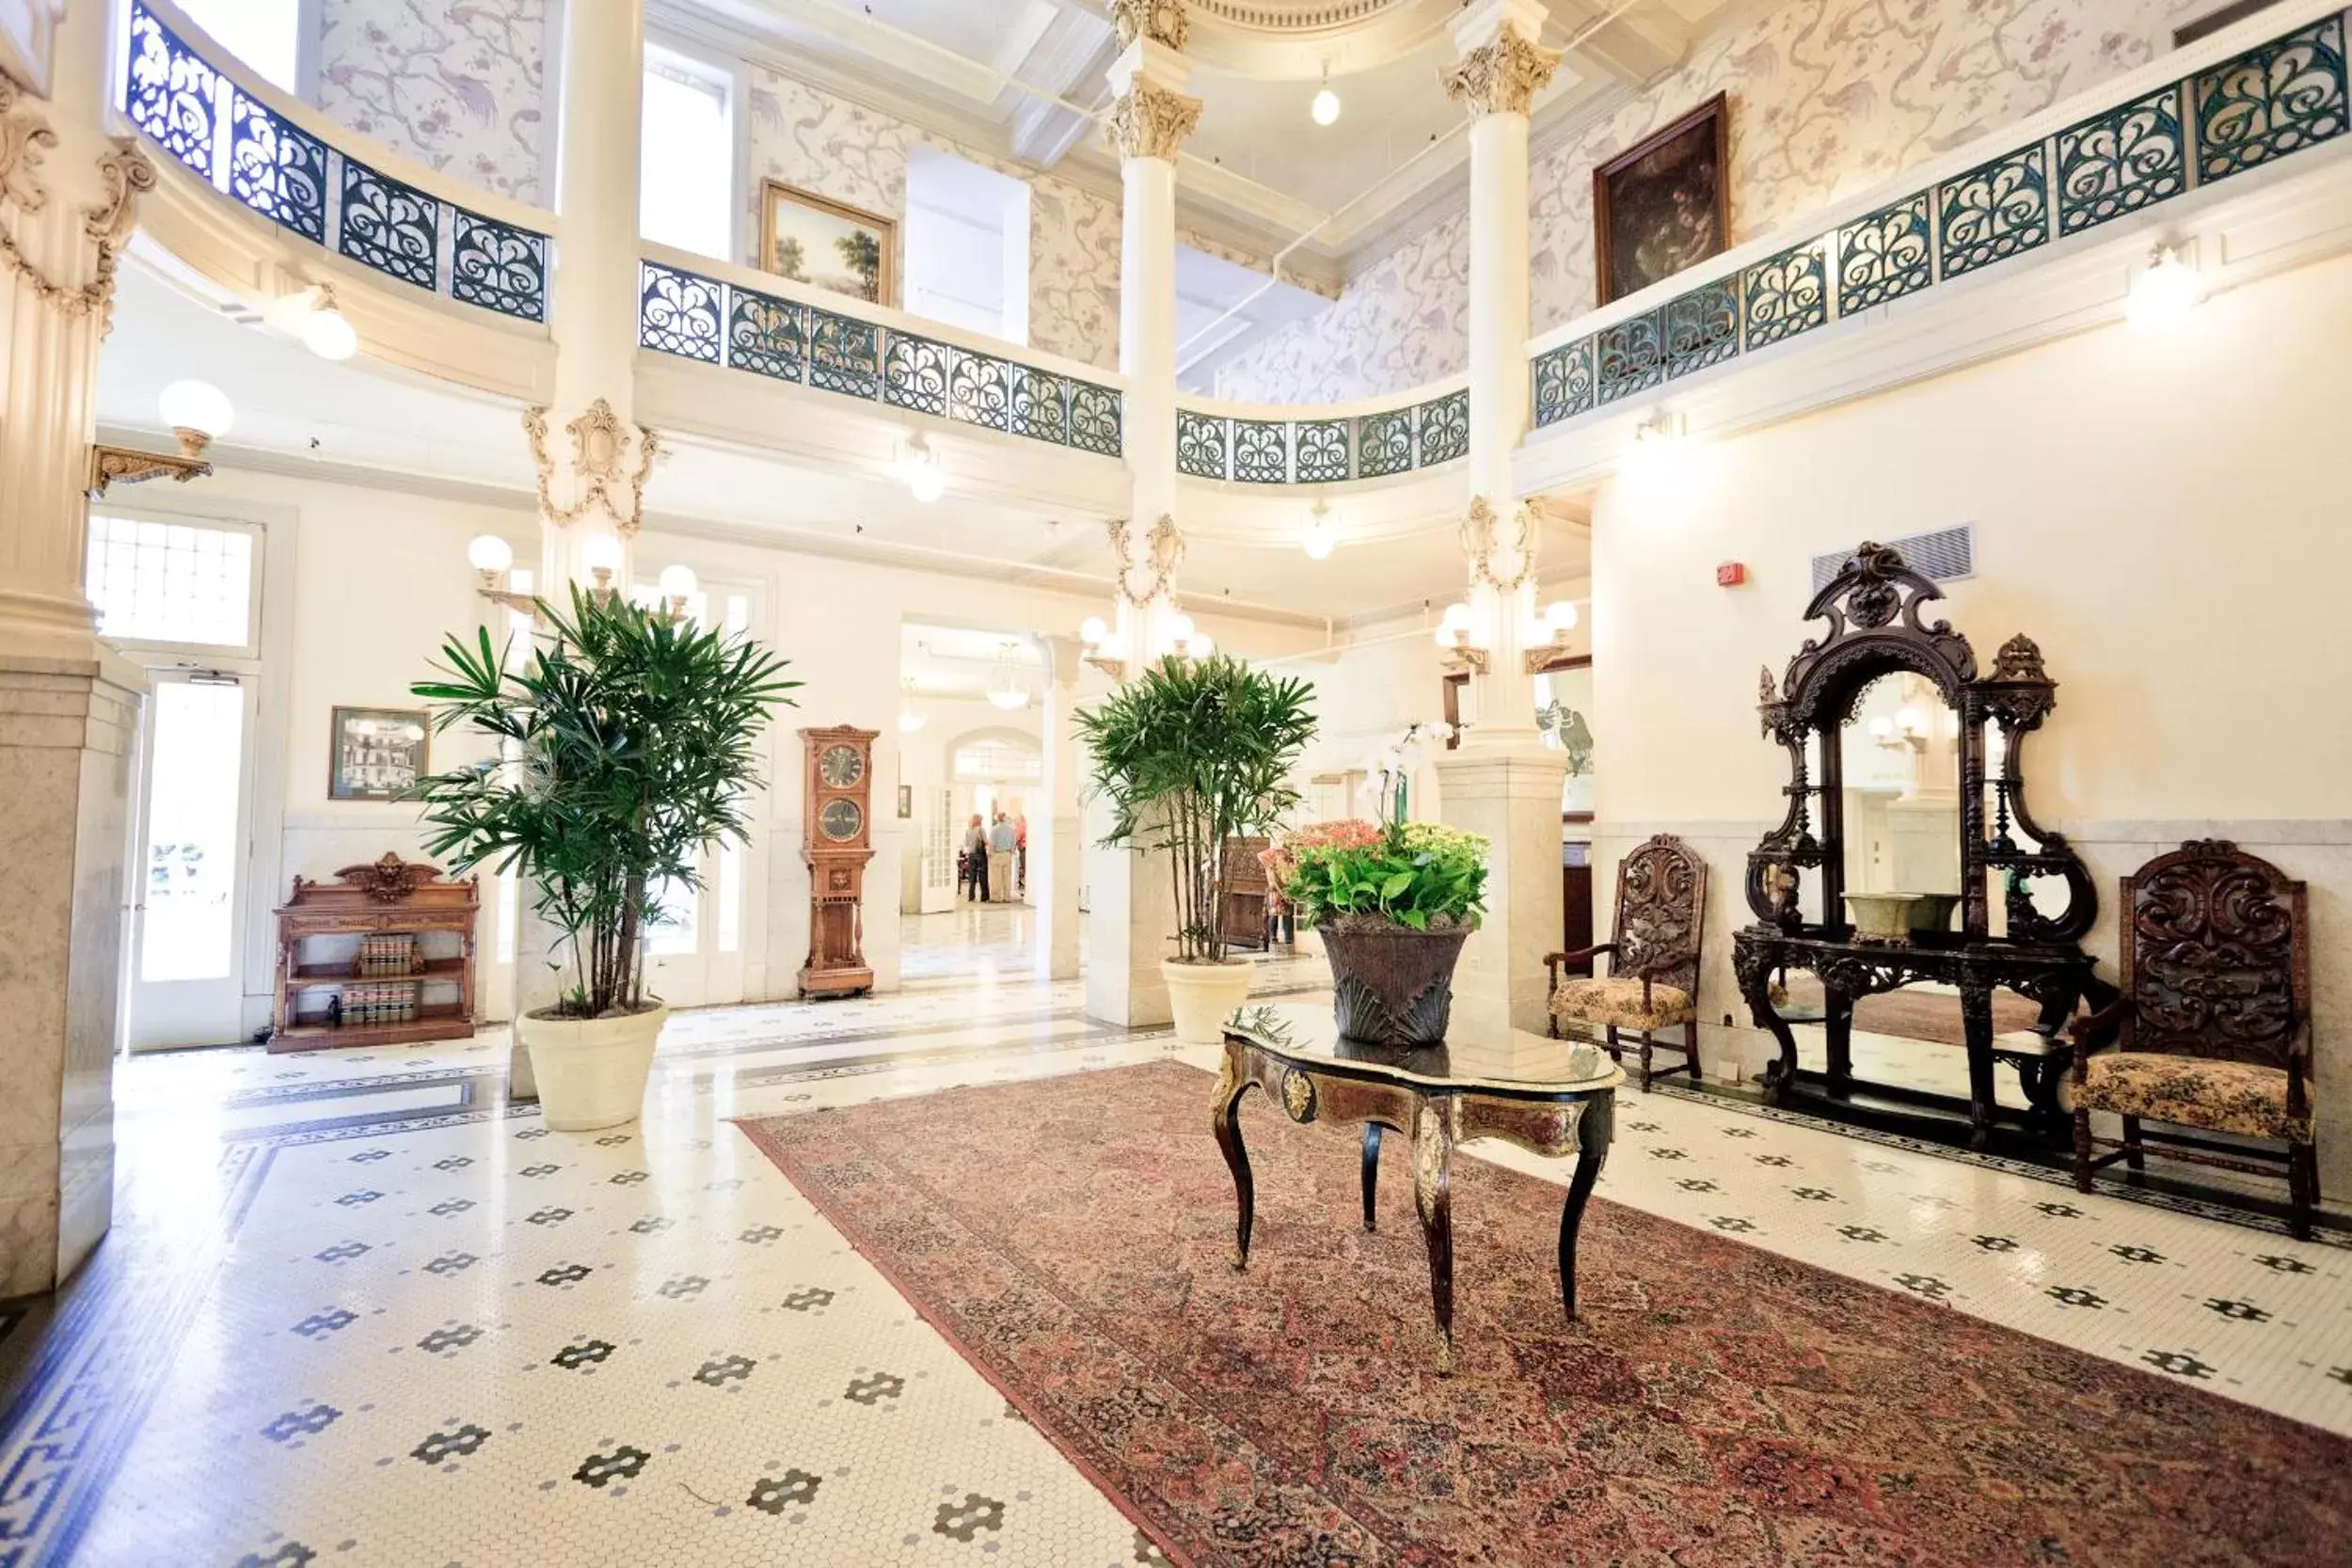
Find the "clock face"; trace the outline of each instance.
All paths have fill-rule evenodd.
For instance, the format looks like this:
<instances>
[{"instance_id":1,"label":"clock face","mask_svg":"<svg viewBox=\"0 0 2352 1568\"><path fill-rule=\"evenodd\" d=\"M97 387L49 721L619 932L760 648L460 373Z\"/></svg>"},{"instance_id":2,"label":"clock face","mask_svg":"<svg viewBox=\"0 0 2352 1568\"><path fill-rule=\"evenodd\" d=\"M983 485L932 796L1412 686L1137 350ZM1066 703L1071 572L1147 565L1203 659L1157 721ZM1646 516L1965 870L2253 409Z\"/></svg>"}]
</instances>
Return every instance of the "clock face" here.
<instances>
[{"instance_id":1,"label":"clock face","mask_svg":"<svg viewBox=\"0 0 2352 1568\"><path fill-rule=\"evenodd\" d=\"M835 799L826 803L818 814L818 826L825 837L834 843L854 839L862 826L862 811L855 801L845 799Z\"/></svg>"},{"instance_id":2,"label":"clock face","mask_svg":"<svg viewBox=\"0 0 2352 1568\"><path fill-rule=\"evenodd\" d=\"M840 789L851 787L860 782L865 772L864 759L856 748L843 743L827 747L819 755L818 769L820 780L827 787Z\"/></svg>"}]
</instances>

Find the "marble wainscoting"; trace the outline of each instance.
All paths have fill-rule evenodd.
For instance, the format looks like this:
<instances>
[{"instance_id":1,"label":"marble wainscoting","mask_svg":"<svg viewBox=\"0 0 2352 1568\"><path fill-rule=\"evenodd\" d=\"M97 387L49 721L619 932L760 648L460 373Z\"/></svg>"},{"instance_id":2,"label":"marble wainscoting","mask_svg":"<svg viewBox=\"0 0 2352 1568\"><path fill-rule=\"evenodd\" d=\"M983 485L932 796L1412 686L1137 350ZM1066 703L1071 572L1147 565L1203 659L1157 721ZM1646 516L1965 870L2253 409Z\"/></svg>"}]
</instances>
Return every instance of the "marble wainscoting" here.
<instances>
[{"instance_id":1,"label":"marble wainscoting","mask_svg":"<svg viewBox=\"0 0 2352 1568\"><path fill-rule=\"evenodd\" d=\"M2117 955L2117 908L2121 878L2153 857L2194 838L2224 838L2307 882L2312 924L2315 1085L2323 1190L2335 1198L2352 1195L2352 819L2061 820L2044 821L2051 831L2063 833L2086 862L2100 897L2099 919L2083 945L2099 958L2102 975L2113 978ZM1734 1085L1756 1077L1778 1050L1769 1035L1751 1026L1731 969L1732 934L1754 920L1740 891L1746 854L1773 824L1755 819L1596 823L1593 843L1596 937L1606 942L1612 928L1616 864L1628 849L1657 832L1670 832L1686 839L1706 862L1709 872L1699 1001L1703 1059L1708 1081ZM2014 1080L2003 1071L2004 1102Z\"/></svg>"},{"instance_id":2,"label":"marble wainscoting","mask_svg":"<svg viewBox=\"0 0 2352 1568\"><path fill-rule=\"evenodd\" d=\"M8 1021L0 1052L8 1086L0 1096L0 1299L48 1291L73 1271L105 1233L111 1219L114 1183L113 1069L123 943L129 775L143 690L136 673L118 662L0 657L0 1017Z\"/></svg>"}]
</instances>

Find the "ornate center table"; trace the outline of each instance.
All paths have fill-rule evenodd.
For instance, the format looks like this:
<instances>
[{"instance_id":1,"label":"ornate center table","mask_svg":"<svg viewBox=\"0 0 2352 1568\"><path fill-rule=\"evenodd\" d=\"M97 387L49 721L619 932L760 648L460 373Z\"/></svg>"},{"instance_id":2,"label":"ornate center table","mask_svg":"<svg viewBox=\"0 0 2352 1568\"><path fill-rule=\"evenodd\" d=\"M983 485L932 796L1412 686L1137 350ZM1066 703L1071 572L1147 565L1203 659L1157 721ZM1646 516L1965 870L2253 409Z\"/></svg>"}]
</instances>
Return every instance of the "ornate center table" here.
<instances>
[{"instance_id":1,"label":"ornate center table","mask_svg":"<svg viewBox=\"0 0 2352 1568\"><path fill-rule=\"evenodd\" d=\"M1444 1045L1408 1049L1375 1046L1342 1037L1328 1004L1258 1006L1238 1012L1226 1025L1223 1062L1213 1107L1213 1130L1235 1181L1238 1210L1235 1268L1246 1269L1253 1222L1254 1181L1236 1113L1245 1092L1256 1085L1296 1123L1362 1124L1362 1214L1365 1230L1375 1230L1378 1151L1384 1128L1410 1135L1416 1205L1427 1247L1442 1372L1453 1370L1453 1263L1449 1160L1456 1144L1496 1136L1544 1157L1578 1156L1559 1226L1558 1263L1564 1309L1574 1320L1577 1239L1582 1215L1613 1139L1615 1092L1624 1081L1623 1071L1595 1046L1515 1030L1482 1033L1459 1029Z\"/></svg>"}]
</instances>

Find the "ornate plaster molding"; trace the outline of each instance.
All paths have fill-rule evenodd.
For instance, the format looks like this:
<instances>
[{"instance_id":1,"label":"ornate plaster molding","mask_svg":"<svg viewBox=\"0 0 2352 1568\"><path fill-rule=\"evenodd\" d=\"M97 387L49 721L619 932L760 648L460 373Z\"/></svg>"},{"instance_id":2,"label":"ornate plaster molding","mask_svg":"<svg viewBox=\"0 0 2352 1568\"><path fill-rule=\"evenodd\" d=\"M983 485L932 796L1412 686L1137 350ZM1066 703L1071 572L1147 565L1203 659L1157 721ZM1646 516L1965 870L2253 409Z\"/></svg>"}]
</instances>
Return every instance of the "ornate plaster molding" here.
<instances>
[{"instance_id":1,"label":"ornate plaster molding","mask_svg":"<svg viewBox=\"0 0 2352 1568\"><path fill-rule=\"evenodd\" d=\"M578 499L567 507L555 504L550 488L557 465L548 451L548 407L536 406L525 409L523 420L537 474L537 501L543 519L564 528L599 506L624 537L634 537L641 530L644 495L652 468L663 450L656 432L639 426L634 432L638 449L634 471L624 470L632 430L601 397L583 413L564 426L574 444L570 468L578 486Z\"/></svg>"},{"instance_id":2,"label":"ornate plaster molding","mask_svg":"<svg viewBox=\"0 0 2352 1568\"><path fill-rule=\"evenodd\" d=\"M1183 141L1197 125L1202 106L1200 99L1154 86L1139 77L1113 103L1104 123L1107 144L1123 160L1145 157L1172 162Z\"/></svg>"},{"instance_id":3,"label":"ornate plaster molding","mask_svg":"<svg viewBox=\"0 0 2352 1568\"><path fill-rule=\"evenodd\" d=\"M68 317L93 316L100 320L102 334L111 328L110 313L120 253L135 228L137 197L156 186L155 167L131 138L118 138L97 160L104 193L100 201L83 209L83 232L95 245L88 280L76 288L48 277L22 248L13 231L0 228L0 272L21 274L42 302ZM40 210L46 203L47 192L30 180L29 169L41 151L56 145L55 135L27 111L14 111L15 91L0 80L0 111L12 124L1 135L0 191L24 214ZM26 189L35 195L29 203L18 196ZM16 129L18 121L30 121L29 128Z\"/></svg>"},{"instance_id":4,"label":"ornate plaster molding","mask_svg":"<svg viewBox=\"0 0 2352 1568\"><path fill-rule=\"evenodd\" d=\"M1111 520L1106 527L1118 564L1117 592L1122 602L1140 608L1172 594L1174 574L1184 554L1184 542L1171 515L1163 513L1150 528L1144 542L1151 577L1149 587L1139 592L1135 584L1136 566L1129 549L1129 526L1125 520Z\"/></svg>"},{"instance_id":5,"label":"ornate plaster molding","mask_svg":"<svg viewBox=\"0 0 2352 1568\"><path fill-rule=\"evenodd\" d=\"M32 172L46 151L56 147L57 138L42 118L23 103L23 94L11 79L0 73L0 203L11 203L27 214L41 209L49 194Z\"/></svg>"},{"instance_id":6,"label":"ornate plaster molding","mask_svg":"<svg viewBox=\"0 0 2352 1568\"><path fill-rule=\"evenodd\" d=\"M1184 48L1189 29L1185 0L1108 0L1108 8L1121 51L1133 45L1139 36L1179 52Z\"/></svg>"},{"instance_id":7,"label":"ornate plaster molding","mask_svg":"<svg viewBox=\"0 0 2352 1568\"><path fill-rule=\"evenodd\" d=\"M1535 44L1506 24L1492 42L1466 52L1454 65L1440 70L1439 78L1448 97L1463 103L1472 118L1498 113L1528 115L1534 94L1552 79L1562 53Z\"/></svg>"},{"instance_id":8,"label":"ornate plaster molding","mask_svg":"<svg viewBox=\"0 0 2352 1568\"><path fill-rule=\"evenodd\" d=\"M1514 537L1512 548L1518 562L1516 573L1506 579L1498 575L1494 563L1502 543L1495 510L1483 495L1473 497L1459 529L1460 543L1469 561L1472 585L1486 584L1505 595L1534 580L1540 536L1533 508L1523 501L1515 508L1512 519Z\"/></svg>"}]
</instances>

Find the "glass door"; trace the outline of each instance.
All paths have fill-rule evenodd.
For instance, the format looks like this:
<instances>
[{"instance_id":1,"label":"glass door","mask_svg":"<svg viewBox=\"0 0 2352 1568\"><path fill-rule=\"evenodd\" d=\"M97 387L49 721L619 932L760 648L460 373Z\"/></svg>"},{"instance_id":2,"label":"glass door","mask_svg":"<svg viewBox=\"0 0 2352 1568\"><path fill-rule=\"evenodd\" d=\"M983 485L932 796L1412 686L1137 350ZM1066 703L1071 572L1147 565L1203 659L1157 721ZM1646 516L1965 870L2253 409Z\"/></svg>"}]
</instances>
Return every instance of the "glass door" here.
<instances>
[{"instance_id":1,"label":"glass door","mask_svg":"<svg viewBox=\"0 0 2352 1568\"><path fill-rule=\"evenodd\" d=\"M234 1043L244 1039L242 942L252 837L249 755L255 722L256 682L233 673L167 668L151 670L151 691L145 708L133 913L134 963L127 1032L133 1048Z\"/></svg>"}]
</instances>

